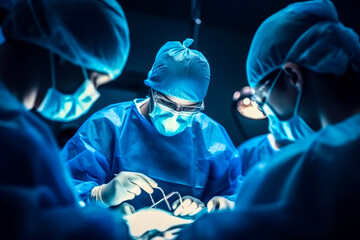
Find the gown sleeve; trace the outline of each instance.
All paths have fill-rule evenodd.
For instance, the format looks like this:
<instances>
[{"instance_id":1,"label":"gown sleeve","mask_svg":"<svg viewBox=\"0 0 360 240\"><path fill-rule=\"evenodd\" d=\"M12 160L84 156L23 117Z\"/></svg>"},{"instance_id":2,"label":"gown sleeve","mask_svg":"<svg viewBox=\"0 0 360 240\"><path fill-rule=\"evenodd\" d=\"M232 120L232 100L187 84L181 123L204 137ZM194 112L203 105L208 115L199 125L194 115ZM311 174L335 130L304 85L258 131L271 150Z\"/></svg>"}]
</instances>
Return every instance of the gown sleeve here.
<instances>
[{"instance_id":1,"label":"gown sleeve","mask_svg":"<svg viewBox=\"0 0 360 240\"><path fill-rule=\"evenodd\" d=\"M210 143L207 143L209 151L211 155L211 163L208 181L206 187L205 191L206 196L204 197L205 203L210 200L212 196L222 196L234 201L237 190L241 184L243 177L242 172L241 161L238 152L227 133L223 127L218 125L211 128L207 128Z\"/></svg>"},{"instance_id":2,"label":"gown sleeve","mask_svg":"<svg viewBox=\"0 0 360 240\"><path fill-rule=\"evenodd\" d=\"M88 202L90 193L93 187L109 182L112 178L111 173L112 157L114 150L114 144L115 140L114 136L116 131L111 120L101 115L97 114L85 122L78 131L67 143L62 150L60 157L66 161L65 165L70 170L76 190L82 200Z\"/></svg>"}]
</instances>

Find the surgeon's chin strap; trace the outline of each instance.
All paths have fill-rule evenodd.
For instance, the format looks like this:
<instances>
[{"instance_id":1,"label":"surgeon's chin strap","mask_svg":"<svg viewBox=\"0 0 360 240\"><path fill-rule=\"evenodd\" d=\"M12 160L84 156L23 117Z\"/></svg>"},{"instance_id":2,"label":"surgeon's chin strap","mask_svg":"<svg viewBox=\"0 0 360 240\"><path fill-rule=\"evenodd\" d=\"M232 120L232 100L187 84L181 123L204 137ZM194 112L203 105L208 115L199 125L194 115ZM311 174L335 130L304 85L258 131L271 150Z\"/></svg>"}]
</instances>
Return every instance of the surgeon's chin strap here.
<instances>
[{"instance_id":1,"label":"surgeon's chin strap","mask_svg":"<svg viewBox=\"0 0 360 240\"><path fill-rule=\"evenodd\" d=\"M102 199L102 192L101 194L102 188L107 184L102 184L102 185L94 187L91 191L90 196L90 201L95 203L100 206L106 208L111 207L105 203Z\"/></svg>"}]
</instances>

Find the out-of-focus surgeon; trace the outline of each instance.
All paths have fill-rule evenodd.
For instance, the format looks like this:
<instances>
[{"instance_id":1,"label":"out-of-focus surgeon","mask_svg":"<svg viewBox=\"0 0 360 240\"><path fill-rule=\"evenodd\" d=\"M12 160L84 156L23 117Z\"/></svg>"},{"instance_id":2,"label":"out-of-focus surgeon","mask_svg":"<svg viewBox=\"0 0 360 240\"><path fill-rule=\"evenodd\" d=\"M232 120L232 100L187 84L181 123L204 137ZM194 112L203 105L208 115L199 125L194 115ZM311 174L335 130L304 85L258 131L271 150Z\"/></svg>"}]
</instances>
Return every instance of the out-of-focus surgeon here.
<instances>
[{"instance_id":1,"label":"out-of-focus surgeon","mask_svg":"<svg viewBox=\"0 0 360 240\"><path fill-rule=\"evenodd\" d=\"M237 151L224 128L201 111L204 107L204 100L210 80L210 68L207 60L201 52L188 48L194 40L186 39L183 43L175 41L168 42L160 48L145 83L150 89L150 97L112 105L94 114L67 143L63 149L62 153L73 176L77 191L85 202L95 202L104 207L115 206L123 203L130 204L131 210L152 206L151 193L155 202L162 198L161 192L153 188L160 187L167 194L176 191L182 195L184 204L180 205L178 200L173 203L171 207L176 216L194 216L204 208L207 202L208 211L233 207L231 197L235 194L241 175L240 160Z\"/></svg>"},{"instance_id":2,"label":"out-of-focus surgeon","mask_svg":"<svg viewBox=\"0 0 360 240\"><path fill-rule=\"evenodd\" d=\"M178 239L348 239L356 239L360 237L360 230L358 226L360 213L360 99L359 90L360 68L360 48L358 35L338 21L337 10L329 0L318 0L294 3L266 19L261 25L254 36L247 60L247 73L249 84L256 89L259 102L265 112L279 119L289 130L287 134L294 136L299 134L308 135L283 149L275 155L273 160L259 163L246 176L237 198L234 212L207 214L200 218L187 229L182 231Z\"/></svg>"},{"instance_id":3,"label":"out-of-focus surgeon","mask_svg":"<svg viewBox=\"0 0 360 240\"><path fill-rule=\"evenodd\" d=\"M1 197L0 204L1 218L0 231L3 239L127 239L127 227L121 217L101 208L81 208L72 187L70 176L59 157L59 152L54 137L44 122L28 110L36 110L46 118L59 121L67 121L75 119L88 111L99 96L96 87L117 77L121 72L126 62L130 46L127 22L122 8L114 0L19 0L9 13L2 26L2 30L6 40L0 47L0 145L1 153L0 186Z\"/></svg>"}]
</instances>

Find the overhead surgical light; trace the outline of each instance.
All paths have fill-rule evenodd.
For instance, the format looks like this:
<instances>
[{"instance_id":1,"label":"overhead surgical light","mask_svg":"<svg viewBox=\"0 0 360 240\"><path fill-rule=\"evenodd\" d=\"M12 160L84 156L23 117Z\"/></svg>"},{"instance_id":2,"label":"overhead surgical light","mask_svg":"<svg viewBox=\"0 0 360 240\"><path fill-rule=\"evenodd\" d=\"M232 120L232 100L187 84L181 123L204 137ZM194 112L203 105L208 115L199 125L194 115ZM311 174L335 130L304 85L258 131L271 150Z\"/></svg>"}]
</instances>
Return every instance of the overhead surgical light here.
<instances>
[{"instance_id":1,"label":"overhead surgical light","mask_svg":"<svg viewBox=\"0 0 360 240\"><path fill-rule=\"evenodd\" d=\"M250 98L254 95L254 90L248 86L244 86L241 90L237 91L233 94L233 99L236 110L239 113L243 116L247 118L256 120L265 119L266 117L258 108L258 104Z\"/></svg>"}]
</instances>

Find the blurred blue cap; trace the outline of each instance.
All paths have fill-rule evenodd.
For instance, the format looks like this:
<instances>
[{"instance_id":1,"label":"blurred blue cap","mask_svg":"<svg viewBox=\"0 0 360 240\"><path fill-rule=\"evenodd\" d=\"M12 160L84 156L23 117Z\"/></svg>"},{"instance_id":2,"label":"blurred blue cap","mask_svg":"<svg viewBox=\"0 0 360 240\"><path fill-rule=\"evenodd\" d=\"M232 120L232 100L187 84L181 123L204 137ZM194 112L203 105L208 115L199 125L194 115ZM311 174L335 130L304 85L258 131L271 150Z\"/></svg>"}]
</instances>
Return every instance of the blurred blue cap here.
<instances>
[{"instance_id":1,"label":"blurred blue cap","mask_svg":"<svg viewBox=\"0 0 360 240\"><path fill-rule=\"evenodd\" d=\"M120 75L126 63L130 48L129 31L125 15L120 5L114 0L18 0L15 6L11 9L2 26L4 35L6 40L16 40L23 41L34 44L49 50L76 65L100 72L109 74L113 79Z\"/></svg>"},{"instance_id":2,"label":"blurred blue cap","mask_svg":"<svg viewBox=\"0 0 360 240\"><path fill-rule=\"evenodd\" d=\"M210 67L208 61L201 52L187 48L192 44L193 39L186 39L183 43L176 41L170 41L160 48L156 56L155 61L151 69L145 82L146 85L164 94L191 101L196 102L202 101L205 97L207 92L210 80Z\"/></svg>"},{"instance_id":3,"label":"blurred blue cap","mask_svg":"<svg viewBox=\"0 0 360 240\"><path fill-rule=\"evenodd\" d=\"M292 62L319 73L331 73L337 76L344 75L350 65L356 71L360 72L360 48L357 34L350 29L343 26L338 20L337 12L333 4L328 0L316 0L291 4L268 18L261 24L256 33L251 44L247 60L246 67L248 82L251 87L256 87L263 78L275 70L279 69L287 62Z\"/></svg>"}]
</instances>

